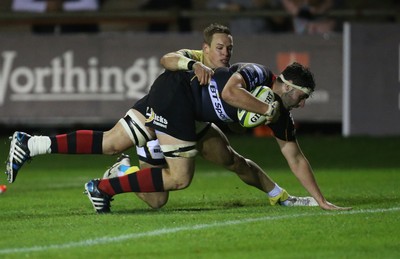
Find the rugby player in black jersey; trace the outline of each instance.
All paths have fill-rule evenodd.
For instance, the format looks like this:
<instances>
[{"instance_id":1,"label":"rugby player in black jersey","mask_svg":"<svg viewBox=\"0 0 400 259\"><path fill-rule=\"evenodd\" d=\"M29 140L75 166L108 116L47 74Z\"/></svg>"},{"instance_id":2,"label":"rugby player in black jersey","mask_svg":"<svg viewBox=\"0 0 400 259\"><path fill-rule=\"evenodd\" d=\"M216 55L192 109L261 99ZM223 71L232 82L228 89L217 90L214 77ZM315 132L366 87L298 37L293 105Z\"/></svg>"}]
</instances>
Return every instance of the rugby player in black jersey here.
<instances>
[{"instance_id":1,"label":"rugby player in black jersey","mask_svg":"<svg viewBox=\"0 0 400 259\"><path fill-rule=\"evenodd\" d=\"M246 183L263 191L267 194L272 205L279 204L285 206L313 206L317 205L314 199L310 197L299 197L291 196L269 178L261 168L252 161L243 157L232 148L224 134L215 124L211 124L199 136L197 148L202 156L206 159L236 173ZM220 67L228 67L233 48L233 40L228 27L218 24L212 24L205 29L203 34L204 40L202 50L194 50L184 49L164 55L161 60L161 64L167 69L173 71L185 71L192 70L198 79L200 85L207 85L210 81L214 69ZM50 145L50 137L44 138L35 136L31 139L26 133L18 133L23 141L19 144L23 153L24 142L31 141L34 150L28 150L21 156L25 159L18 160L19 156L15 155L16 159L10 158L9 165L13 159L15 168L7 169L9 180L14 181L19 169L23 164L25 160L42 152L63 153L81 153L85 150L95 150L90 147L92 141L84 141L90 138L91 131L78 131L72 134L55 136L53 140L71 147L65 148L63 144ZM157 139L148 142L142 147L137 147L137 152L141 168L167 165ZM168 201L168 192L158 192L156 193L137 193L137 195L153 208L160 208ZM126 169L131 164L128 156L124 155L119 158L119 161L106 172L105 177L109 177L120 173L121 166ZM18 142L14 140L14 147Z\"/></svg>"},{"instance_id":2,"label":"rugby player in black jersey","mask_svg":"<svg viewBox=\"0 0 400 259\"><path fill-rule=\"evenodd\" d=\"M206 86L201 86L191 72L173 72L167 71L155 80L148 95L136 103L123 119L109 132L114 136L114 140L108 143L115 145L127 145L126 137L130 138L132 142L138 145L143 145L150 139L157 138L166 160L168 167L164 168L150 168L142 169L133 174L129 174L109 179L97 179L87 182L85 188L92 203L97 212L109 212L111 197L119 193L134 192L160 192L184 189L189 186L193 177L198 133L210 126L208 122L224 122L237 121L236 111L239 108L267 116L274 114L280 114L276 121L269 124L274 133L275 137L290 168L297 178L323 209L332 210L351 209L337 206L327 201L322 194L316 182L310 165L301 150L296 140L293 122L290 113L291 109L304 106L306 100L314 90L315 86L313 76L308 69L297 63L289 65L277 79L265 66L249 63L235 65L230 68L223 68L217 69L210 84ZM279 103L279 112L273 113L272 106L255 98L249 92L259 85L266 85L272 88ZM214 102L219 102L223 108L223 117L216 108ZM211 88L216 88L220 97L217 101ZM125 141L120 141L122 134Z\"/></svg>"},{"instance_id":3,"label":"rugby player in black jersey","mask_svg":"<svg viewBox=\"0 0 400 259\"><path fill-rule=\"evenodd\" d=\"M120 126L118 125L111 130L105 133L103 138L102 133L90 131L78 131L72 134L68 135L54 137L50 137L50 152L55 153L58 151L60 153L103 153L112 154L118 152L120 152L125 149L126 145L131 145L128 140L126 143L123 137L120 141L114 139L118 132L122 130ZM248 180L244 180L243 178L248 176L243 175L242 179L247 183L255 186L261 189L266 187L258 178L257 173L262 172L260 169L254 168L257 165L246 164L248 161L244 160L240 155L239 157L236 153L232 156L238 158L242 159L249 168L253 167L253 170L247 171L253 173ZM137 175L141 181L145 181L140 185L146 186L151 183L142 176L149 175L158 174L151 171L158 172L162 172L162 169L150 169L140 172L138 172ZM190 182L191 174L187 175L183 175L183 179L179 180L179 181L184 183L177 183L175 189L180 189L186 187ZM37 147L36 154L44 153L48 152L49 148L42 143ZM166 122L168 122L161 116L155 115L153 117L155 123L159 126ZM173 150L169 150L168 148L178 147L179 150L181 144L166 144L163 148L167 147L167 154L170 155ZM100 196L100 206L101 208L97 211L105 211L108 209L106 205L105 208L102 204L108 202ZM121 122L125 121L129 128L130 113L129 115L128 113L124 120L121 120ZM167 188L162 187L161 189L157 188L150 189L150 192L164 190L169 190L167 186ZM67 146L73 145L72 141L77 145L76 150L72 150ZM184 156L190 154L191 157L193 153L189 150L182 154ZM320 205L324 208L329 209L335 208L335 206L331 207L322 206L320 202ZM149 189L143 189L139 186L140 191L149 191ZM131 128L133 135L138 134L138 132L136 132ZM91 198L92 202L98 198L93 196ZM192 67L198 67L197 62L196 64L192 63ZM135 136L133 136L134 140L140 142L140 140L135 138ZM35 140L37 143L41 142L39 138ZM236 173L240 176L240 170L237 170ZM28 152L28 155L33 156L33 151L30 155ZM279 202L285 201L282 198ZM305 188L310 191L306 185ZM271 180L267 179L272 183L274 183ZM312 190L312 194L316 192ZM188 62L187 66L191 65ZM207 123L206 128L209 127ZM69 145L68 142L72 142ZM164 169L168 171L170 169ZM134 189L129 191L135 191ZM228 148L230 148L228 143ZM89 148L90 144L92 146ZM227 166L228 170L230 168ZM154 183L157 184L157 181ZM201 151L201 147L199 150ZM15 175L13 179L15 179ZM158 180L158 184L160 183ZM255 184L259 184L258 186Z\"/></svg>"},{"instance_id":4,"label":"rugby player in black jersey","mask_svg":"<svg viewBox=\"0 0 400 259\"><path fill-rule=\"evenodd\" d=\"M202 157L235 173L246 183L259 189L267 194L271 205L294 206L316 206L317 204L313 198L309 197L298 197L290 195L270 178L257 164L237 153L231 146L224 133L215 124L211 124L201 135L198 140L197 145L197 149ZM163 67L171 71L189 71L192 69L198 80L200 85L208 85L213 74L214 69L221 67L229 67L233 48L233 39L228 27L218 24L211 24L203 31L203 48L199 50L184 49L164 55L161 59L161 63ZM166 166L166 161L157 140L146 142L146 146L137 147L137 153L141 168ZM159 192L155 193L135 193L152 208L159 208L165 205L168 200L168 192ZM116 176L122 174L120 168L124 169L131 164L129 156L124 154L118 158L118 160L104 175L104 177ZM239 126L231 122L228 126L236 131Z\"/></svg>"}]
</instances>

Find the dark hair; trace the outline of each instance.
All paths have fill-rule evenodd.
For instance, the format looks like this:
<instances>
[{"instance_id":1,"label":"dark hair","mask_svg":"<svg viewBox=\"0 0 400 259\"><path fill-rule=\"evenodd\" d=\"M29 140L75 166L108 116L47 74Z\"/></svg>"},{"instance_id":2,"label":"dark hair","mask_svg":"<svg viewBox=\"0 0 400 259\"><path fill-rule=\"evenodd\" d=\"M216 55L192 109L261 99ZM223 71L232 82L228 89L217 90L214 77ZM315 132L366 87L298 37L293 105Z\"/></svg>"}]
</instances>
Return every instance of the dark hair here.
<instances>
[{"instance_id":1,"label":"dark hair","mask_svg":"<svg viewBox=\"0 0 400 259\"><path fill-rule=\"evenodd\" d=\"M315 84L314 77L312 73L308 68L297 62L295 62L290 65L286 67L282 73L283 75L286 80L292 80L292 82L296 85L308 88L309 89L310 89L312 93L315 89ZM279 81L282 82L279 77L278 78Z\"/></svg>"},{"instance_id":2,"label":"dark hair","mask_svg":"<svg viewBox=\"0 0 400 259\"><path fill-rule=\"evenodd\" d=\"M226 34L231 35L230 29L226 26L217 23L213 23L204 29L203 34L204 42L209 45L211 45L212 38L214 34L218 33L222 33Z\"/></svg>"}]
</instances>

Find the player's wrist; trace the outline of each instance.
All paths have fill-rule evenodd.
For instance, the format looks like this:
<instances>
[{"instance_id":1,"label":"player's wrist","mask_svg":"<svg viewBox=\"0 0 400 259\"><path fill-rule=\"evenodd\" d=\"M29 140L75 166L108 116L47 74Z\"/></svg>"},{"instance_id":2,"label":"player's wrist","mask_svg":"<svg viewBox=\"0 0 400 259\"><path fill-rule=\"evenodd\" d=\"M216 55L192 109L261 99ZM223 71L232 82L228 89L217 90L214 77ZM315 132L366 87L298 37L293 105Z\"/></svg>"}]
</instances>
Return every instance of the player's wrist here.
<instances>
[{"instance_id":1,"label":"player's wrist","mask_svg":"<svg viewBox=\"0 0 400 259\"><path fill-rule=\"evenodd\" d=\"M193 66L196 62L196 61L186 57L182 56L183 57L180 57L178 61L177 66L179 70L193 70Z\"/></svg>"},{"instance_id":2,"label":"player's wrist","mask_svg":"<svg viewBox=\"0 0 400 259\"><path fill-rule=\"evenodd\" d=\"M268 104L267 109L264 113L263 115L266 116L270 116L271 114L271 112L273 108L272 106Z\"/></svg>"},{"instance_id":3,"label":"player's wrist","mask_svg":"<svg viewBox=\"0 0 400 259\"><path fill-rule=\"evenodd\" d=\"M193 70L193 67L196 62L195 60L191 60L191 62L190 60L187 66L188 70L191 70L189 71Z\"/></svg>"},{"instance_id":4,"label":"player's wrist","mask_svg":"<svg viewBox=\"0 0 400 259\"><path fill-rule=\"evenodd\" d=\"M268 108L266 112L263 115L267 117L273 117L277 111L277 110L279 107L279 103L276 101L273 102L269 104L268 103Z\"/></svg>"}]
</instances>

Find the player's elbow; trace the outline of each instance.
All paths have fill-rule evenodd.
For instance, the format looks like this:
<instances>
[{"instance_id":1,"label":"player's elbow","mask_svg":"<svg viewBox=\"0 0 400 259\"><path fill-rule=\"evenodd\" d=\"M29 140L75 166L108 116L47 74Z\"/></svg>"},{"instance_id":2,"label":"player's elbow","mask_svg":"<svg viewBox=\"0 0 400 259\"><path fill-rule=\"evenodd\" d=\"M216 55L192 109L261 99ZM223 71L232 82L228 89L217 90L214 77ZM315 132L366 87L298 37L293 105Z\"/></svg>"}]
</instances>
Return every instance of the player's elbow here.
<instances>
[{"instance_id":1,"label":"player's elbow","mask_svg":"<svg viewBox=\"0 0 400 259\"><path fill-rule=\"evenodd\" d=\"M160 63L162 67L168 70L173 71L179 70L180 69L176 67L179 65L177 64L179 58L180 57L173 53L169 53L164 55L160 58Z\"/></svg>"},{"instance_id":2,"label":"player's elbow","mask_svg":"<svg viewBox=\"0 0 400 259\"><path fill-rule=\"evenodd\" d=\"M228 88L224 88L222 92L221 93L221 98L226 102L231 105L237 101L237 97L235 93L235 92Z\"/></svg>"},{"instance_id":3,"label":"player's elbow","mask_svg":"<svg viewBox=\"0 0 400 259\"><path fill-rule=\"evenodd\" d=\"M167 59L166 55L165 55L161 57L160 61L160 65L165 68L166 68L167 60Z\"/></svg>"}]
</instances>

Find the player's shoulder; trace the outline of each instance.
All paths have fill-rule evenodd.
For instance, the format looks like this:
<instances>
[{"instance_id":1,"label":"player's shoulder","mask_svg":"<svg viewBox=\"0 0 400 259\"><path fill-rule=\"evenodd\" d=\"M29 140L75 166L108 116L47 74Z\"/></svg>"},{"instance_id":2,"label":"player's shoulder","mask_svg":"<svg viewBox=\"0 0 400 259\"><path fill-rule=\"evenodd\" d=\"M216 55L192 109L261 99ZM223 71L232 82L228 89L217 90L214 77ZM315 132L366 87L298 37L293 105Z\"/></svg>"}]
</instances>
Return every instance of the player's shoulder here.
<instances>
[{"instance_id":1,"label":"player's shoulder","mask_svg":"<svg viewBox=\"0 0 400 259\"><path fill-rule=\"evenodd\" d=\"M230 66L230 70L236 72L244 71L245 70L250 71L254 71L263 72L264 73L268 71L269 73L269 69L264 65L256 63L242 62L238 62L240 63L235 63Z\"/></svg>"},{"instance_id":2,"label":"player's shoulder","mask_svg":"<svg viewBox=\"0 0 400 259\"><path fill-rule=\"evenodd\" d=\"M253 89L258 86L261 85L271 86L273 75L271 71L265 66L260 64L254 63L239 63L231 65L231 68L233 72L238 72L243 78L246 83L247 89Z\"/></svg>"},{"instance_id":3,"label":"player's shoulder","mask_svg":"<svg viewBox=\"0 0 400 259\"><path fill-rule=\"evenodd\" d=\"M214 74L213 77L216 81L220 81L226 83L226 82L232 74L232 73L228 67L219 67L214 70Z\"/></svg>"}]
</instances>

